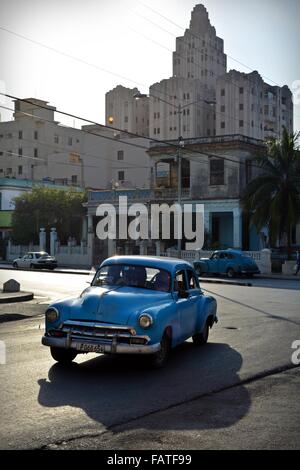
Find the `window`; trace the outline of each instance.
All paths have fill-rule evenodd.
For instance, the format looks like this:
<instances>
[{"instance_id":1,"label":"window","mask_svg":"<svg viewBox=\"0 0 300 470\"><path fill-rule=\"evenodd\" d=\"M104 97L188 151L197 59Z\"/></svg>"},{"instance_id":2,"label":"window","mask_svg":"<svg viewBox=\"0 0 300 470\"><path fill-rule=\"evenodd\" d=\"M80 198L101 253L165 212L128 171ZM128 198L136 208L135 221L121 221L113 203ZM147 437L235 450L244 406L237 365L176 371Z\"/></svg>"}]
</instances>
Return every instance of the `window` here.
<instances>
[{"instance_id":1,"label":"window","mask_svg":"<svg viewBox=\"0 0 300 470\"><path fill-rule=\"evenodd\" d=\"M244 88L243 87L239 87L239 94L243 94L244 92Z\"/></svg>"},{"instance_id":2,"label":"window","mask_svg":"<svg viewBox=\"0 0 300 470\"><path fill-rule=\"evenodd\" d=\"M192 270L187 270L187 279L188 289L198 289L199 287L198 279L195 276Z\"/></svg>"},{"instance_id":3,"label":"window","mask_svg":"<svg viewBox=\"0 0 300 470\"><path fill-rule=\"evenodd\" d=\"M128 116L125 116L124 118L124 122L127 123L128 123Z\"/></svg>"},{"instance_id":4,"label":"window","mask_svg":"<svg viewBox=\"0 0 300 470\"><path fill-rule=\"evenodd\" d=\"M23 151L21 147L20 149L19 147L18 152L19 157L22 157L23 153Z\"/></svg>"},{"instance_id":5,"label":"window","mask_svg":"<svg viewBox=\"0 0 300 470\"><path fill-rule=\"evenodd\" d=\"M56 133L54 136L54 143L58 144L59 142L59 137Z\"/></svg>"},{"instance_id":6,"label":"window","mask_svg":"<svg viewBox=\"0 0 300 470\"><path fill-rule=\"evenodd\" d=\"M157 134L160 134L160 128L157 128Z\"/></svg>"},{"instance_id":7,"label":"window","mask_svg":"<svg viewBox=\"0 0 300 470\"><path fill-rule=\"evenodd\" d=\"M7 175L13 174L12 173L12 168L7 168L6 173L7 171Z\"/></svg>"},{"instance_id":8,"label":"window","mask_svg":"<svg viewBox=\"0 0 300 470\"><path fill-rule=\"evenodd\" d=\"M18 175L22 175L22 166L18 166Z\"/></svg>"},{"instance_id":9,"label":"window","mask_svg":"<svg viewBox=\"0 0 300 470\"><path fill-rule=\"evenodd\" d=\"M174 290L178 292L180 291L187 290L186 287L187 287L186 284L185 274L184 270L177 272L175 277L174 284Z\"/></svg>"},{"instance_id":10,"label":"window","mask_svg":"<svg viewBox=\"0 0 300 470\"><path fill-rule=\"evenodd\" d=\"M220 159L216 159L214 160L210 160L210 185L223 185L224 183L224 160Z\"/></svg>"},{"instance_id":11,"label":"window","mask_svg":"<svg viewBox=\"0 0 300 470\"><path fill-rule=\"evenodd\" d=\"M36 148L34 148L34 158L38 158L38 149Z\"/></svg>"},{"instance_id":12,"label":"window","mask_svg":"<svg viewBox=\"0 0 300 470\"><path fill-rule=\"evenodd\" d=\"M123 169L122 171L118 171L118 181L124 181L125 179L125 173Z\"/></svg>"},{"instance_id":13,"label":"window","mask_svg":"<svg viewBox=\"0 0 300 470\"><path fill-rule=\"evenodd\" d=\"M68 145L72 145L73 140L72 137L68 137Z\"/></svg>"},{"instance_id":14,"label":"window","mask_svg":"<svg viewBox=\"0 0 300 470\"><path fill-rule=\"evenodd\" d=\"M225 89L221 89L221 96L225 96Z\"/></svg>"},{"instance_id":15,"label":"window","mask_svg":"<svg viewBox=\"0 0 300 470\"><path fill-rule=\"evenodd\" d=\"M38 140L38 131L34 131L34 139L37 140Z\"/></svg>"},{"instance_id":16,"label":"window","mask_svg":"<svg viewBox=\"0 0 300 470\"><path fill-rule=\"evenodd\" d=\"M225 121L222 121L221 124L221 129L225 129Z\"/></svg>"},{"instance_id":17,"label":"window","mask_svg":"<svg viewBox=\"0 0 300 470\"><path fill-rule=\"evenodd\" d=\"M12 133L6 133L6 137L7 139L11 139L12 137Z\"/></svg>"},{"instance_id":18,"label":"window","mask_svg":"<svg viewBox=\"0 0 300 470\"><path fill-rule=\"evenodd\" d=\"M117 160L124 160L124 152L123 150L119 150L117 153Z\"/></svg>"},{"instance_id":19,"label":"window","mask_svg":"<svg viewBox=\"0 0 300 470\"><path fill-rule=\"evenodd\" d=\"M18 134L18 138L21 139L23 138L23 134L22 130L19 130Z\"/></svg>"},{"instance_id":20,"label":"window","mask_svg":"<svg viewBox=\"0 0 300 470\"><path fill-rule=\"evenodd\" d=\"M264 107L264 114L267 115L269 114L269 107L270 106L266 105Z\"/></svg>"},{"instance_id":21,"label":"window","mask_svg":"<svg viewBox=\"0 0 300 470\"><path fill-rule=\"evenodd\" d=\"M239 127L243 127L244 125L244 121L243 120L239 120Z\"/></svg>"},{"instance_id":22,"label":"window","mask_svg":"<svg viewBox=\"0 0 300 470\"><path fill-rule=\"evenodd\" d=\"M72 174L71 179L72 184L77 184L77 175L73 175Z\"/></svg>"},{"instance_id":23,"label":"window","mask_svg":"<svg viewBox=\"0 0 300 470\"><path fill-rule=\"evenodd\" d=\"M225 112L225 105L221 105L221 112Z\"/></svg>"},{"instance_id":24,"label":"window","mask_svg":"<svg viewBox=\"0 0 300 470\"><path fill-rule=\"evenodd\" d=\"M239 106L239 110L243 110L244 108L244 107L243 103L240 103Z\"/></svg>"}]
</instances>

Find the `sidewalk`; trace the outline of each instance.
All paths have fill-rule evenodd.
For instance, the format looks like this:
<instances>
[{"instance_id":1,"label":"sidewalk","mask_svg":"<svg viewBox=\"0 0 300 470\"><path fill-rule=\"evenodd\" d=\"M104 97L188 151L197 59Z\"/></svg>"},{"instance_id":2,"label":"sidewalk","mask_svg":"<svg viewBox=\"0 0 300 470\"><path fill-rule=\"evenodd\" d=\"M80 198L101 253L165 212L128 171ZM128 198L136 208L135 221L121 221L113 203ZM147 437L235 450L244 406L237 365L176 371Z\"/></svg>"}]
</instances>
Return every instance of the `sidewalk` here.
<instances>
[{"instance_id":1,"label":"sidewalk","mask_svg":"<svg viewBox=\"0 0 300 470\"><path fill-rule=\"evenodd\" d=\"M42 304L35 301L20 302L14 303L0 303L0 324L5 322L21 320L32 317L36 317L44 314L47 308L47 304Z\"/></svg>"},{"instance_id":2,"label":"sidewalk","mask_svg":"<svg viewBox=\"0 0 300 470\"><path fill-rule=\"evenodd\" d=\"M2 292L2 289L0 292L0 304L4 303L7 304L7 303L22 302L32 300L33 300L34 296L34 294L30 292L21 292L23 291L17 292Z\"/></svg>"}]
</instances>

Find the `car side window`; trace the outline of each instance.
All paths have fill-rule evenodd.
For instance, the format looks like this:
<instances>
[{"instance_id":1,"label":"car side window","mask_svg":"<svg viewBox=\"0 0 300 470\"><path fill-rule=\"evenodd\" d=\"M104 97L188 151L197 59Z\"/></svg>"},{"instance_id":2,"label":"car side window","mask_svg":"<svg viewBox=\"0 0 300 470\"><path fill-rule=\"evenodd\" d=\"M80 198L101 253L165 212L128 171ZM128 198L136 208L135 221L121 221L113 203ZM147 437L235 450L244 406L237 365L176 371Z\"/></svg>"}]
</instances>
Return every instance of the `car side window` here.
<instances>
[{"instance_id":1,"label":"car side window","mask_svg":"<svg viewBox=\"0 0 300 470\"><path fill-rule=\"evenodd\" d=\"M220 253L219 257L221 258L219 259L226 259L227 257L226 253Z\"/></svg>"},{"instance_id":2,"label":"car side window","mask_svg":"<svg viewBox=\"0 0 300 470\"><path fill-rule=\"evenodd\" d=\"M234 259L234 255L232 254L228 254L228 259Z\"/></svg>"},{"instance_id":3,"label":"car side window","mask_svg":"<svg viewBox=\"0 0 300 470\"><path fill-rule=\"evenodd\" d=\"M199 284L198 280L194 274L195 273L191 270L187 270L187 279L188 289L199 289Z\"/></svg>"},{"instance_id":4,"label":"car side window","mask_svg":"<svg viewBox=\"0 0 300 470\"><path fill-rule=\"evenodd\" d=\"M28 257L28 259L33 259L33 255L31 254L29 254Z\"/></svg>"},{"instance_id":5,"label":"car side window","mask_svg":"<svg viewBox=\"0 0 300 470\"><path fill-rule=\"evenodd\" d=\"M176 273L174 281L174 290L178 292L183 290L187 290L185 274L185 270L181 270Z\"/></svg>"},{"instance_id":6,"label":"car side window","mask_svg":"<svg viewBox=\"0 0 300 470\"><path fill-rule=\"evenodd\" d=\"M211 259L215 260L219 258L219 254L218 253L214 253L211 257Z\"/></svg>"}]
</instances>

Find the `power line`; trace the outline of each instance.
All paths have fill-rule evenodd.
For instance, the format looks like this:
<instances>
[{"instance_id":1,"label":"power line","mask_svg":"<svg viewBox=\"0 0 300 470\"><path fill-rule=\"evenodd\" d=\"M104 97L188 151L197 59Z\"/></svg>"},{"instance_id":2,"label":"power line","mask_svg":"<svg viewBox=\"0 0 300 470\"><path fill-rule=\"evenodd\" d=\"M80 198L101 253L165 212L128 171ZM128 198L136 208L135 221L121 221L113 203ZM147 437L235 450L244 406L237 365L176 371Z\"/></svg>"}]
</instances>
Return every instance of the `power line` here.
<instances>
[{"instance_id":1,"label":"power line","mask_svg":"<svg viewBox=\"0 0 300 470\"><path fill-rule=\"evenodd\" d=\"M56 150L60 148L64 153L66 150L65 148L52 144L38 140L28 139L22 138L20 142L24 141L29 142L35 144L40 144L52 148ZM6 152L7 157L11 156L15 156L36 160L42 160L45 164L47 163L44 158L33 157L22 154L22 155L3 148L1 150ZM112 162L112 160L107 158L94 155L79 151L78 152L73 149L67 149L72 153L79 153L80 157L83 155L98 159L101 161L103 160L107 161ZM57 125L53 123L54 122L44 118L40 118L39 116L21 111L17 112L30 117L36 118L40 120L48 123L54 127L57 131ZM118 164L118 168L112 168L113 170L132 169L151 169L151 165L147 166L143 166L132 164L134 166L130 167L119 165ZM84 167L89 168L95 168L99 169L101 167L85 164ZM12 108L5 107L0 105L0 108L4 108L14 112ZM77 129L75 130L80 131L90 134L91 132L85 130ZM91 134L97 137L102 137L102 135L97 133L93 133ZM206 164L210 163L206 161L201 161L197 163ZM70 166L78 166L73 162L69 162ZM67 165L66 163L54 162L60 164ZM149 147L142 147L148 150L149 150ZM165 145L170 145L167 141ZM64 127L69 128L69 126L61 126ZM185 149L182 149L183 153L185 152ZM236 164L239 162L235 161L233 162ZM202 155L201 151L198 153ZM233 169L233 165L228 165L231 166ZM115 141L119 143L119 140ZM172 156L169 157L172 158Z\"/></svg>"},{"instance_id":2,"label":"power line","mask_svg":"<svg viewBox=\"0 0 300 470\"><path fill-rule=\"evenodd\" d=\"M158 139L143 136L130 132L119 129L114 127L103 125L91 120L88 120L79 116L73 114L58 110L56 112L76 119L91 123L96 126L98 126L101 128L106 128L115 130L138 138L142 138L154 142L158 143L163 146L167 146L175 148L178 150L178 145L172 141L162 141ZM186 152L190 152L198 154L202 156L205 155L209 157L213 157L238 164L246 164L246 162L232 160L227 157L222 156L205 152L200 152L190 148L189 150L182 150ZM47 106L35 103L27 99L22 99L15 96L0 92L0 95L5 96L11 99L16 100L30 104L38 107L44 109L48 109ZM96 133L92 133L99 137L104 137L103 135ZM233 158L237 158L236 156L228 155ZM86 132L90 131L83 131Z\"/></svg>"}]
</instances>

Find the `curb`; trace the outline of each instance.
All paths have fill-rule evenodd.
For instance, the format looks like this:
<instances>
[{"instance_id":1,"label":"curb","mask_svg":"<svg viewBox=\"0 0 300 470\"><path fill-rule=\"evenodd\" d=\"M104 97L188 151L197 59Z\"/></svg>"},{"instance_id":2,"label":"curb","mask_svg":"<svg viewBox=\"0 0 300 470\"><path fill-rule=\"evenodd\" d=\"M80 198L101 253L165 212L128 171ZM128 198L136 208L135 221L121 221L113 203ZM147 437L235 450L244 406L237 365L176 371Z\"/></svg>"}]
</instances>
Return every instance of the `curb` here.
<instances>
[{"instance_id":1,"label":"curb","mask_svg":"<svg viewBox=\"0 0 300 470\"><path fill-rule=\"evenodd\" d=\"M16 272L20 271L33 272L43 272L57 274L68 274L87 275L91 275L94 273L90 272L76 270L72 271L73 270L53 270L41 269L39 270L35 269L33 270L22 268L15 269L11 266L7 266L9 267L0 267L0 270L12 270Z\"/></svg>"},{"instance_id":2,"label":"curb","mask_svg":"<svg viewBox=\"0 0 300 470\"><path fill-rule=\"evenodd\" d=\"M252 283L242 282L238 282L222 280L212 280L204 278L199 278L200 282L203 283L221 284L228 285L246 286L248 287L252 286Z\"/></svg>"},{"instance_id":3,"label":"curb","mask_svg":"<svg viewBox=\"0 0 300 470\"><path fill-rule=\"evenodd\" d=\"M0 293L0 303L9 303L22 302L26 301L33 300L34 296L34 294L29 292L20 293L20 295L2 297Z\"/></svg>"}]
</instances>

